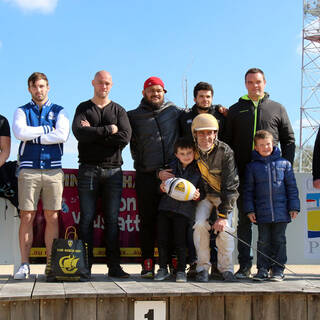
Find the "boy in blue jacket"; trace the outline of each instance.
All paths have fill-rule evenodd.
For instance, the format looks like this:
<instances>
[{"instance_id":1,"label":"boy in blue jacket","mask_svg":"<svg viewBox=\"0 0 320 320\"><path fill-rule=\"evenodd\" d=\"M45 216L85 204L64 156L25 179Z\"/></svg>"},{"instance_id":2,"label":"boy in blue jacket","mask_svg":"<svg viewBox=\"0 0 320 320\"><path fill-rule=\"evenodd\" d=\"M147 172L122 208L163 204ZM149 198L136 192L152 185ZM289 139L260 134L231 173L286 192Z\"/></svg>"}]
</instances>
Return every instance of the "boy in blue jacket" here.
<instances>
[{"instance_id":1,"label":"boy in blue jacket","mask_svg":"<svg viewBox=\"0 0 320 320\"><path fill-rule=\"evenodd\" d=\"M282 281L284 278L284 266L287 260L286 251L286 241L285 232L287 225L291 220L296 218L300 208L300 204L296 182L293 170L290 162L281 157L279 149L273 145L273 138L272 134L264 130L258 130L254 138L254 150L252 154L252 161L247 165L244 188L244 209L248 216L250 221L258 225L258 250L277 261L279 264L274 263L264 255L258 253L257 262L258 273L252 279L258 281L270 280L273 281ZM272 271L269 279L268 275L268 270Z\"/></svg>"},{"instance_id":2,"label":"boy in blue jacket","mask_svg":"<svg viewBox=\"0 0 320 320\"><path fill-rule=\"evenodd\" d=\"M170 247L172 243L177 256L177 265L176 282L186 282L187 279L185 271L186 263L186 253L187 231L188 225L194 221L195 210L196 206L196 201L204 197L204 187L199 169L194 159L195 153L195 147L193 141L185 138L179 138L174 145L174 150L176 158L170 165L170 169L172 170L172 174L176 177L184 178L193 184L197 189L192 200L188 201L179 201L172 198L165 194L161 198L159 206L159 212L157 222L159 261L160 268L155 276L154 280L159 281L167 279L170 275L167 268L168 261L172 251ZM164 191L164 181L161 185L161 190Z\"/></svg>"}]
</instances>

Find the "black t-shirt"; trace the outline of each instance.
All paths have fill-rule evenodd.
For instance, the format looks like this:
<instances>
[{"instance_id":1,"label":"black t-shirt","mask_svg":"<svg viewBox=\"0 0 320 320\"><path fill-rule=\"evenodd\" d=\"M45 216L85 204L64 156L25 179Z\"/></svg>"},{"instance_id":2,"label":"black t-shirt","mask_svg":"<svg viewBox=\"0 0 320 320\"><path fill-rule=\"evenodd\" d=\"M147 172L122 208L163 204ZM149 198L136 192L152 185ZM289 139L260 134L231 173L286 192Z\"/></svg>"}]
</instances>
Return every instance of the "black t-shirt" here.
<instances>
[{"instance_id":1,"label":"black t-shirt","mask_svg":"<svg viewBox=\"0 0 320 320\"><path fill-rule=\"evenodd\" d=\"M0 115L0 136L6 136L10 137L10 127L8 121L4 116Z\"/></svg>"}]
</instances>

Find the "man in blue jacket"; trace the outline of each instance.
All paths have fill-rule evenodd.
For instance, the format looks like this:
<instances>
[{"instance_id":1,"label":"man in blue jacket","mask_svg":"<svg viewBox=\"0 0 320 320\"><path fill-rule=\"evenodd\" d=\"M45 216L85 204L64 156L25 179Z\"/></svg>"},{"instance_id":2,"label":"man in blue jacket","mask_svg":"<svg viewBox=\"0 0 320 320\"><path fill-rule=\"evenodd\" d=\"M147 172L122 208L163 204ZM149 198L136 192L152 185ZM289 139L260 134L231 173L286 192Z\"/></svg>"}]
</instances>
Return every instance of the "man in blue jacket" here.
<instances>
[{"instance_id":1,"label":"man in blue jacket","mask_svg":"<svg viewBox=\"0 0 320 320\"><path fill-rule=\"evenodd\" d=\"M19 149L18 159L19 165L18 188L18 192L20 215L20 222L19 237L21 257L21 266L14 276L15 280L27 279L30 273L29 260L29 255L33 240L33 223L37 210L38 201L41 195L44 211L44 215L46 222L45 239L47 259L51 254L51 250L53 239L58 237L59 233L58 224L58 213L61 208L63 187L63 174L61 160L63 152L63 143L67 140L69 133L69 121L63 107L52 103L48 98L48 93L50 89L47 77L44 73L35 72L28 79L28 90L31 94L32 100L28 103L18 108L14 114L13 125L13 130L15 137L21 141Z\"/></svg>"}]
</instances>

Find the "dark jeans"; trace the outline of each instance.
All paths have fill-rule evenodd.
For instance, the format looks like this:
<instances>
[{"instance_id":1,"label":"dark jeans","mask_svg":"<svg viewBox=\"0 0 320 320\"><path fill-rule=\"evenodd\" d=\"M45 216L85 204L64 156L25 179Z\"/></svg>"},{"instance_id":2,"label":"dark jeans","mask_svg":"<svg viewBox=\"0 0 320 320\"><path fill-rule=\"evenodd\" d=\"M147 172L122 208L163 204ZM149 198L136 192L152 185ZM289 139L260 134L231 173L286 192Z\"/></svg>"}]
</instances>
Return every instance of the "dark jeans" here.
<instances>
[{"instance_id":1,"label":"dark jeans","mask_svg":"<svg viewBox=\"0 0 320 320\"><path fill-rule=\"evenodd\" d=\"M123 178L121 168L105 169L98 166L81 164L79 168L78 177L78 188L80 207L80 221L79 225L80 239L84 240L88 245L89 264L91 268L93 257L93 222L96 215L96 206L98 197L101 196L101 203L104 216L104 234L106 250L106 260L109 268L120 264L120 252L118 234L119 234L118 217L121 200Z\"/></svg>"},{"instance_id":2,"label":"dark jeans","mask_svg":"<svg viewBox=\"0 0 320 320\"><path fill-rule=\"evenodd\" d=\"M135 184L137 196L140 220L140 234L139 232L141 250L142 252L142 259L144 260L149 258L154 259L154 251L156 235L156 228L155 228L158 211L158 207L161 196L159 187L161 182L157 177L155 171L148 173L143 173L137 171Z\"/></svg>"},{"instance_id":3,"label":"dark jeans","mask_svg":"<svg viewBox=\"0 0 320 320\"><path fill-rule=\"evenodd\" d=\"M277 223L264 223L258 224L258 250L278 262L281 266L273 262L269 259L261 254L258 253L257 262L257 268L267 270L272 269L273 273L283 272L284 266L287 260L286 251L286 239L285 234L287 223L285 222Z\"/></svg>"},{"instance_id":4,"label":"dark jeans","mask_svg":"<svg viewBox=\"0 0 320 320\"><path fill-rule=\"evenodd\" d=\"M252 238L252 224L250 220L246 214L243 210L243 197L241 188L240 186L239 190L239 198L237 199L238 215L238 219L237 234L238 238L244 241L251 246ZM238 260L241 268L251 268L252 264L252 260L253 258L251 254L251 248L245 244L238 240Z\"/></svg>"},{"instance_id":5,"label":"dark jeans","mask_svg":"<svg viewBox=\"0 0 320 320\"><path fill-rule=\"evenodd\" d=\"M185 271L186 263L186 243L187 229L189 224L189 220L184 216L173 212L165 211L160 211L158 216L157 223L158 244L159 256L159 264L160 268L166 268L169 260L168 258L171 257L171 245L173 244L174 249L177 256L178 263L177 266L177 271Z\"/></svg>"}]
</instances>

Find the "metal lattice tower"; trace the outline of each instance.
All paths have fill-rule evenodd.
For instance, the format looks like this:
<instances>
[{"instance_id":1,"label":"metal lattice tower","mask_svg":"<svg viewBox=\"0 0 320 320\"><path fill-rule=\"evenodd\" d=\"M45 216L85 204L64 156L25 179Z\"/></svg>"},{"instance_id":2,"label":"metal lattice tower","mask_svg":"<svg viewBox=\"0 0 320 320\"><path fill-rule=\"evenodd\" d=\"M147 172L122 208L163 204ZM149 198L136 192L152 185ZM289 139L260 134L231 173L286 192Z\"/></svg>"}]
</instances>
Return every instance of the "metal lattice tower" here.
<instances>
[{"instance_id":1,"label":"metal lattice tower","mask_svg":"<svg viewBox=\"0 0 320 320\"><path fill-rule=\"evenodd\" d=\"M312 160L312 152L306 152L306 147L309 146L317 131L319 126L320 96L320 0L303 0L303 24L302 47L302 58L301 81L301 96L300 119L299 165L299 172L310 171Z\"/></svg>"}]
</instances>

